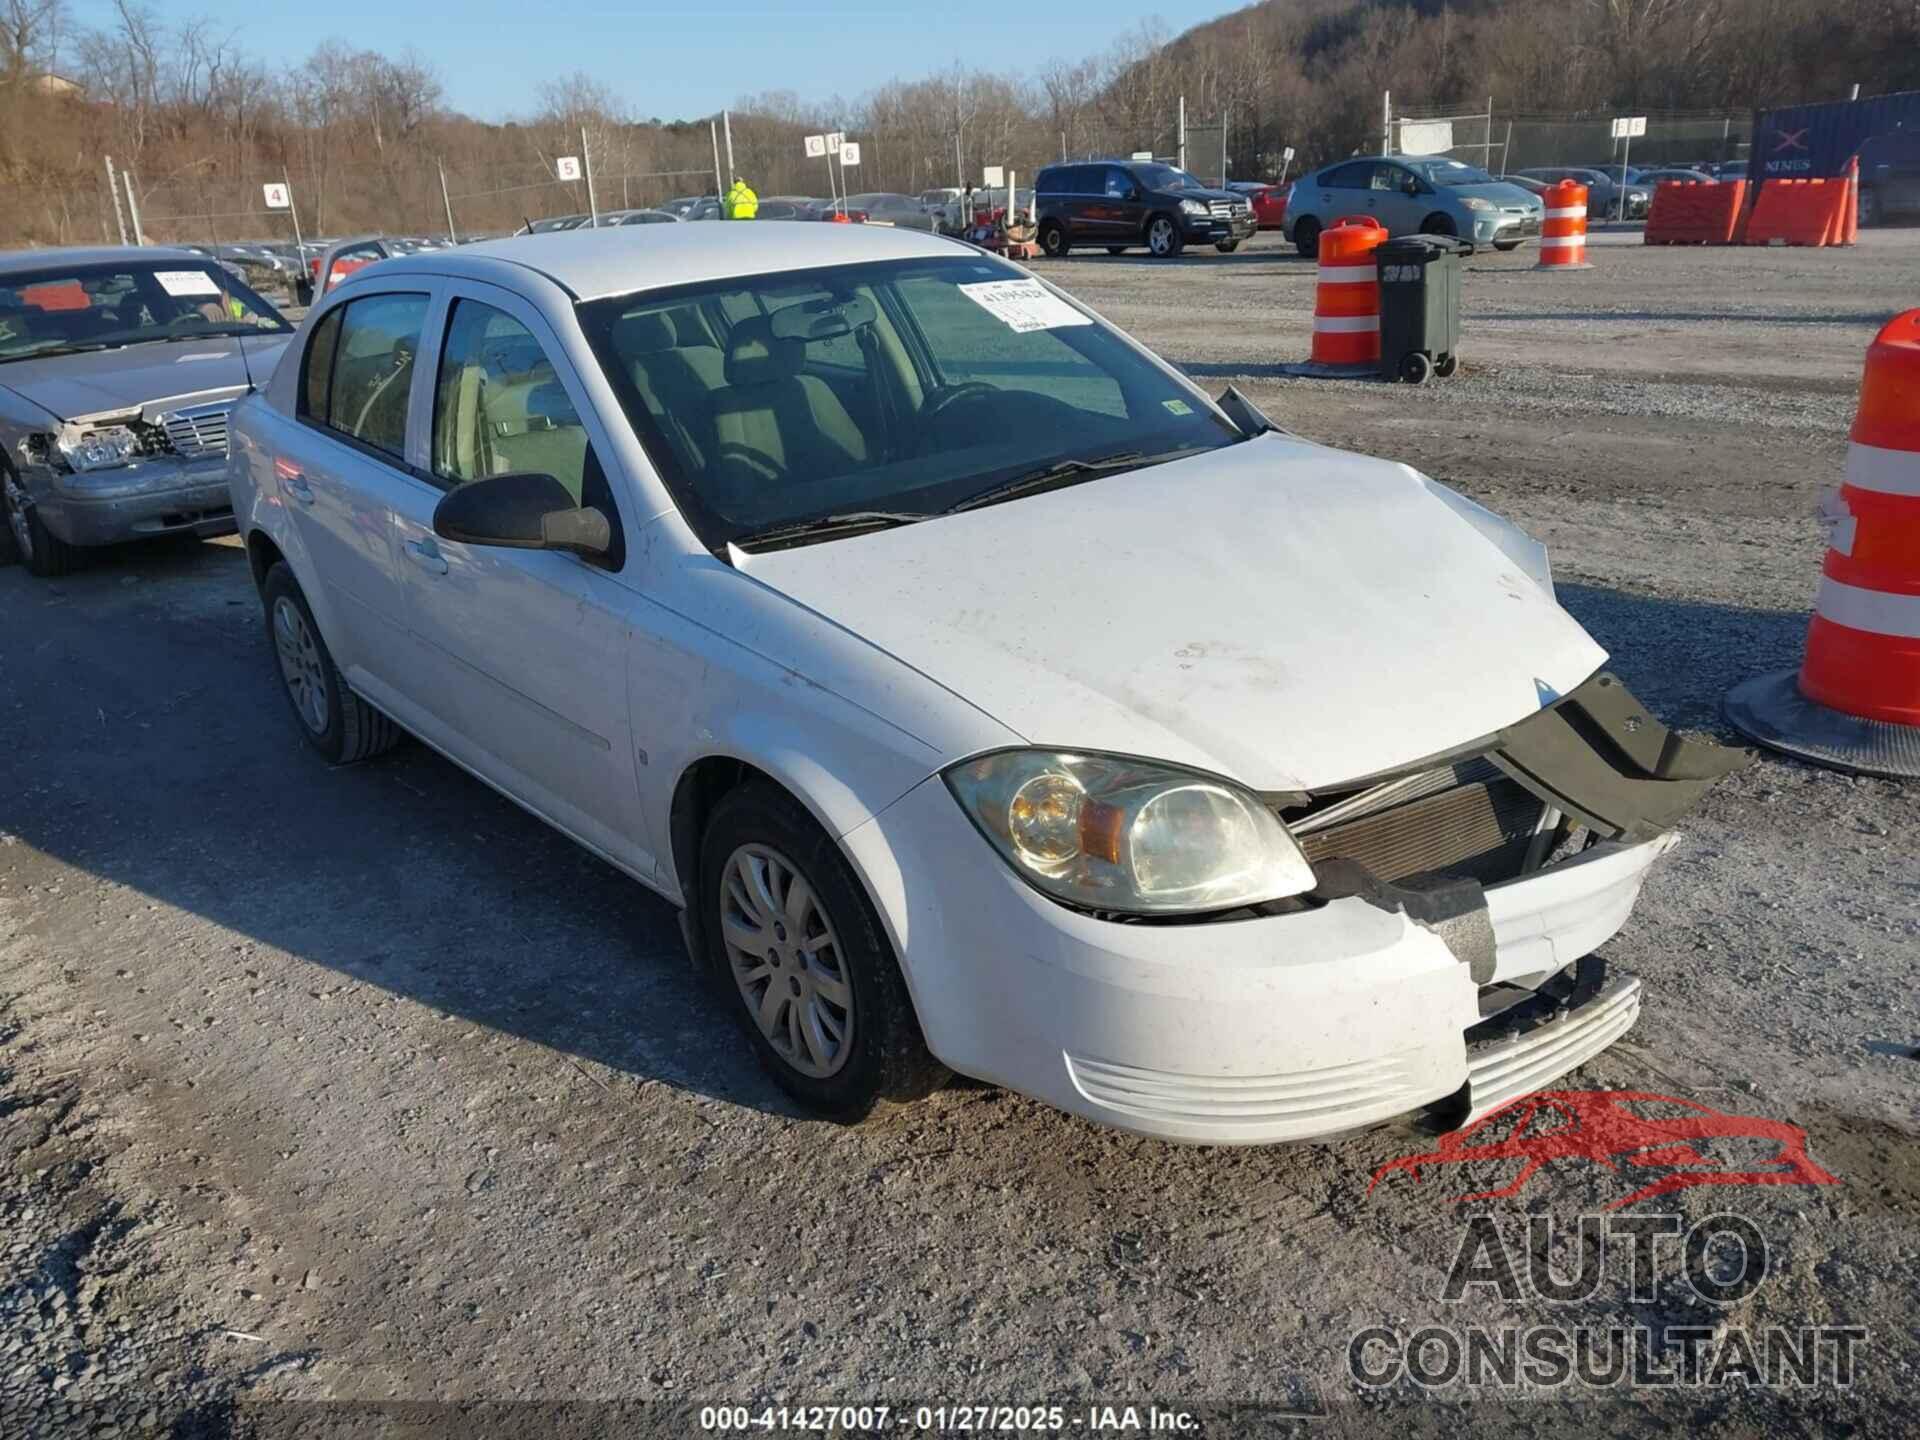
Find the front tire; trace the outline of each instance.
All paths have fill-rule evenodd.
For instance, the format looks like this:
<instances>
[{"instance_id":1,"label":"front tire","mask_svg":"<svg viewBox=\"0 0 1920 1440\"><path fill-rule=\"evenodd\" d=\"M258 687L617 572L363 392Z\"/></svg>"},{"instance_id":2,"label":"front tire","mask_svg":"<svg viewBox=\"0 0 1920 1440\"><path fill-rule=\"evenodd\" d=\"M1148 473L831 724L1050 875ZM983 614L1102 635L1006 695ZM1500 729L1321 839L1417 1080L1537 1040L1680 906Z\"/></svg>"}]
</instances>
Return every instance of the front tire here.
<instances>
[{"instance_id":1,"label":"front tire","mask_svg":"<svg viewBox=\"0 0 1920 1440\"><path fill-rule=\"evenodd\" d=\"M1447 215L1436 213L1428 216L1421 222L1420 233L1439 236L1456 237L1458 232L1453 220Z\"/></svg>"},{"instance_id":2,"label":"front tire","mask_svg":"<svg viewBox=\"0 0 1920 1440\"><path fill-rule=\"evenodd\" d=\"M268 641L276 655L283 685L301 732L310 745L332 764L351 764L393 748L402 735L396 723L357 696L341 679L301 589L284 561L271 566L262 587Z\"/></svg>"},{"instance_id":3,"label":"front tire","mask_svg":"<svg viewBox=\"0 0 1920 1440\"><path fill-rule=\"evenodd\" d=\"M47 530L11 468L4 460L0 460L0 523L0 559L9 551L33 576L47 578L63 576L79 568L85 562L86 550L62 541Z\"/></svg>"},{"instance_id":4,"label":"front tire","mask_svg":"<svg viewBox=\"0 0 1920 1440\"><path fill-rule=\"evenodd\" d=\"M1304 258L1312 259L1317 257L1321 230L1321 226L1317 219L1309 216L1300 219L1296 224L1294 232L1294 243L1299 254Z\"/></svg>"},{"instance_id":5,"label":"front tire","mask_svg":"<svg viewBox=\"0 0 1920 1440\"><path fill-rule=\"evenodd\" d=\"M1169 259L1178 257L1184 246L1184 239L1177 224L1170 216L1156 215L1149 222L1147 230L1147 243L1151 254L1156 258Z\"/></svg>"},{"instance_id":6,"label":"front tire","mask_svg":"<svg viewBox=\"0 0 1920 1440\"><path fill-rule=\"evenodd\" d=\"M848 863L830 837L789 794L767 783L752 783L729 792L716 808L701 843L699 896L708 963L717 985L771 1079L807 1108L847 1122L862 1119L879 1103L921 1099L945 1082L949 1072L928 1052L902 975L877 914Z\"/></svg>"},{"instance_id":7,"label":"front tire","mask_svg":"<svg viewBox=\"0 0 1920 1440\"><path fill-rule=\"evenodd\" d=\"M1071 247L1066 231L1058 221L1049 220L1040 227L1038 238L1043 253L1052 258L1064 258L1069 252Z\"/></svg>"}]
</instances>

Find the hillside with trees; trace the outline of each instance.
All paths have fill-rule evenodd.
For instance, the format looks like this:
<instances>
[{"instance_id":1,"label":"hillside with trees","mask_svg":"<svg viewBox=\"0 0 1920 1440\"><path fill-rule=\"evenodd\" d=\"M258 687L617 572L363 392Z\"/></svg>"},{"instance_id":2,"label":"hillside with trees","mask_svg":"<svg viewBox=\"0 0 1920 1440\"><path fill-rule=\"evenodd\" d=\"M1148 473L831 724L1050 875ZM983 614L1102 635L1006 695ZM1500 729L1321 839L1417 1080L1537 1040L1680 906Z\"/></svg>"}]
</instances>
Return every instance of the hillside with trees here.
<instances>
[{"instance_id":1,"label":"hillside with trees","mask_svg":"<svg viewBox=\"0 0 1920 1440\"><path fill-rule=\"evenodd\" d=\"M802 157L802 135L835 127L863 141L863 161L851 188L917 190L977 176L983 164L1009 163L1025 174L1060 155L1171 151L1180 96L1193 116L1231 114L1236 173L1255 174L1286 144L1307 164L1374 144L1383 89L1412 107L1491 97L1503 112L1744 108L1920 87L1920 0L1265 0L1175 35L1154 23L1133 29L1096 55L1037 62L1018 77L902 56L914 79L880 79L852 98L767 92L739 97L731 108L735 162L763 194L826 192L825 167ZM509 231L526 218L586 209L584 186L554 179L555 158L579 152L584 129L603 208L713 191L714 148L707 121L644 118L631 97L578 74L531 85L515 119L486 122L449 110L432 56L378 54L329 40L298 65L275 70L248 54L242 37L129 0L117 0L109 25L78 26L62 0L0 0L0 244L83 243L118 237L102 157L131 172L146 234L155 239L233 239L287 234L285 217L261 214L260 184L290 180L307 234L446 231L442 172L460 233Z\"/></svg>"}]
</instances>

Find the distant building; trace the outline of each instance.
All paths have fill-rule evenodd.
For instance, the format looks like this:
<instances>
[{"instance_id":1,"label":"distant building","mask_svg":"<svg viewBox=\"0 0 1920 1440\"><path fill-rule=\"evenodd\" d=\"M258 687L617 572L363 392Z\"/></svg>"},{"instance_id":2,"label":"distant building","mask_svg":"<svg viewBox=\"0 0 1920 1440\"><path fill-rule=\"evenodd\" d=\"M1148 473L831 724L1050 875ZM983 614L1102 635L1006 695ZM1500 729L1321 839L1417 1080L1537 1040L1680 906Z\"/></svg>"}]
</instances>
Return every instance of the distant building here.
<instances>
[{"instance_id":1,"label":"distant building","mask_svg":"<svg viewBox=\"0 0 1920 1440\"><path fill-rule=\"evenodd\" d=\"M25 83L33 91L44 96L76 96L84 93L84 87L80 82L53 72L42 72L28 78Z\"/></svg>"}]
</instances>

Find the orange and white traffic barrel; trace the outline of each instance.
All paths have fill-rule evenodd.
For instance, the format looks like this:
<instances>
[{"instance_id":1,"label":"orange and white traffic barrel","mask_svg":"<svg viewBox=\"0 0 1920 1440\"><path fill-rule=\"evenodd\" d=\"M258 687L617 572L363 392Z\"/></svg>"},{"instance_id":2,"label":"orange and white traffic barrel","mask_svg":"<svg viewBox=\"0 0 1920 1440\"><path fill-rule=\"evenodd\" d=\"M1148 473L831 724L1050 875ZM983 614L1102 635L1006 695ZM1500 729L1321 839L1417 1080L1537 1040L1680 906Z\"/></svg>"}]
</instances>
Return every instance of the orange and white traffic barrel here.
<instances>
[{"instance_id":1,"label":"orange and white traffic barrel","mask_svg":"<svg viewBox=\"0 0 1920 1440\"><path fill-rule=\"evenodd\" d=\"M1822 502L1830 534L1801 670L1752 679L1729 693L1724 707L1731 723L1768 746L1836 767L1876 775L1920 778L1920 309L1890 320L1870 346L1842 485Z\"/></svg>"},{"instance_id":2,"label":"orange and white traffic barrel","mask_svg":"<svg viewBox=\"0 0 1920 1440\"><path fill-rule=\"evenodd\" d=\"M1588 188L1575 181L1567 180L1547 188L1542 195L1545 208L1539 248L1540 256L1536 269L1572 271L1592 268L1586 259L1587 213Z\"/></svg>"},{"instance_id":3,"label":"orange and white traffic barrel","mask_svg":"<svg viewBox=\"0 0 1920 1440\"><path fill-rule=\"evenodd\" d=\"M1317 286L1310 361L1317 366L1376 368L1380 353L1380 291L1373 251L1388 239L1388 230L1373 216L1342 217L1319 236Z\"/></svg>"}]
</instances>

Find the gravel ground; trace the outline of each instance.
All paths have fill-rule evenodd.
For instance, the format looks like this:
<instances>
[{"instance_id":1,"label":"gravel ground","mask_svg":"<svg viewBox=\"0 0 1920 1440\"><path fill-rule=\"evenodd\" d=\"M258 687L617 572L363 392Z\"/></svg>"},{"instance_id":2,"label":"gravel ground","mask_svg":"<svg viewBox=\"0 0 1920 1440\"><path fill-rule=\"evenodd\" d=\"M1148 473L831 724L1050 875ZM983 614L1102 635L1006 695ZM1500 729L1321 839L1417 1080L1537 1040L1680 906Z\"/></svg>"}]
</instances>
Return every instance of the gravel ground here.
<instances>
[{"instance_id":1,"label":"gravel ground","mask_svg":"<svg viewBox=\"0 0 1920 1440\"><path fill-rule=\"evenodd\" d=\"M1640 1433L1676 1426L1741 1434L1908 1433L1920 1340L1920 1064L1920 789L1762 758L1713 792L1607 956L1649 982L1640 1027L1568 1086L1646 1090L1797 1125L1836 1185L1683 1190L1639 1211L1748 1217L1767 1243L1765 1283L1726 1310L1693 1299L1671 1258L1639 1297L1618 1249L1584 1300L1442 1294L1470 1218L1570 1270L1582 1248L1566 1231L1643 1182L1579 1160L1553 1165L1513 1199L1453 1203L1513 1178L1510 1164L1367 1185L1377 1165L1431 1143L1389 1131L1266 1151L1183 1149L1108 1133L1007 1093L966 1084L852 1130L799 1117L759 1075L687 968L669 909L420 747L330 773L303 748L284 709L240 550L220 543L130 549L53 584L0 569L0 1434L311 1433L324 1415L300 1401L575 1402L575 1410L466 1411L521 1433L691 1433L703 1402L1269 1404L1265 1416L1213 1414L1207 1433ZM1290 429L1410 462L1515 518L1552 545L1563 595L1643 698L1677 724L1719 734L1718 699L1739 678L1796 663L1822 544L1814 497L1837 477L1864 347L1879 322L1913 300L1920 232L1868 232L1857 251L1642 249L1628 233L1596 236L1591 272L1542 276L1525 253L1469 261L1463 374L1422 388L1284 378L1307 351L1313 270L1266 236L1231 258L1073 257L1044 269L1213 388L1232 380ZM1812 1324L1865 1327L1850 1386L1648 1386L1356 1391L1346 1345L1362 1327L1672 1324L1693 1318L1725 1334Z\"/></svg>"}]
</instances>

